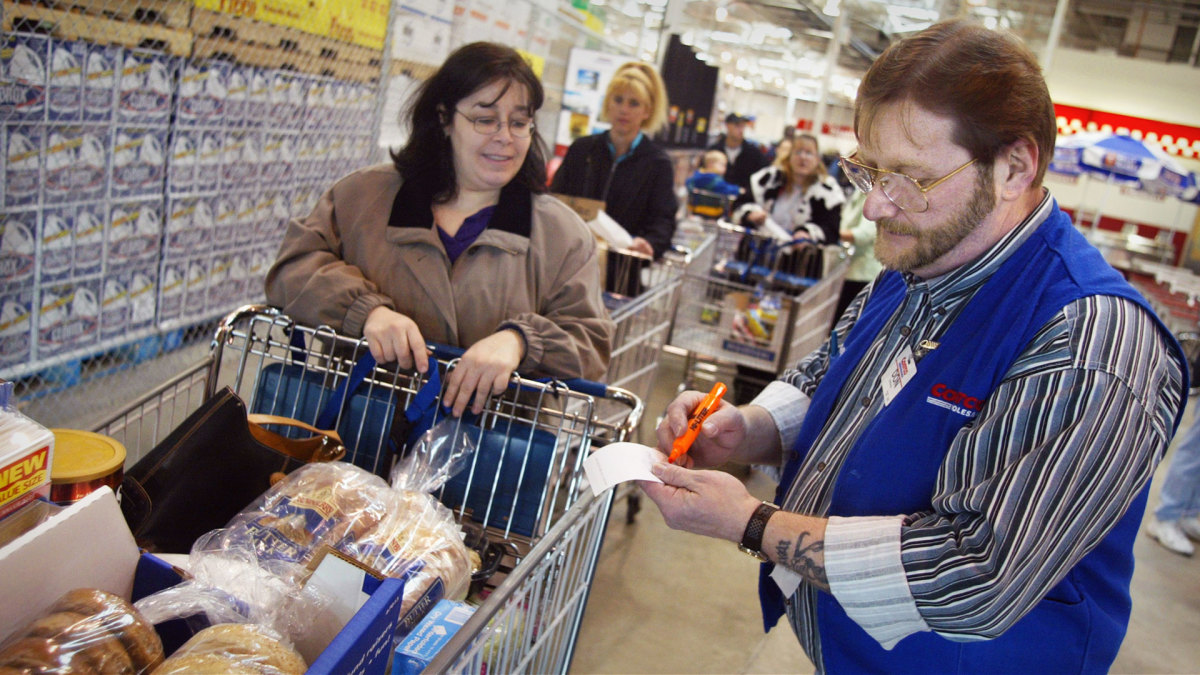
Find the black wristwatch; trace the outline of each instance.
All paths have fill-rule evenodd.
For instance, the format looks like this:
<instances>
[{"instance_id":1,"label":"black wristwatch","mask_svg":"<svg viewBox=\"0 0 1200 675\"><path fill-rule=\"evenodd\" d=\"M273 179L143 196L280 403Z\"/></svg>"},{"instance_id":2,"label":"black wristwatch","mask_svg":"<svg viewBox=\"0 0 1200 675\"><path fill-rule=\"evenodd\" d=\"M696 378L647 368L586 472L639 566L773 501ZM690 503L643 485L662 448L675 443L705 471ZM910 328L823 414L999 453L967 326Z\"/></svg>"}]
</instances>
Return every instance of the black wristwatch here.
<instances>
[{"instance_id":1,"label":"black wristwatch","mask_svg":"<svg viewBox=\"0 0 1200 675\"><path fill-rule=\"evenodd\" d=\"M762 550L762 541L768 521L780 508L768 502L763 502L756 508L748 522L738 549L744 553L763 562L769 562L767 557Z\"/></svg>"}]
</instances>

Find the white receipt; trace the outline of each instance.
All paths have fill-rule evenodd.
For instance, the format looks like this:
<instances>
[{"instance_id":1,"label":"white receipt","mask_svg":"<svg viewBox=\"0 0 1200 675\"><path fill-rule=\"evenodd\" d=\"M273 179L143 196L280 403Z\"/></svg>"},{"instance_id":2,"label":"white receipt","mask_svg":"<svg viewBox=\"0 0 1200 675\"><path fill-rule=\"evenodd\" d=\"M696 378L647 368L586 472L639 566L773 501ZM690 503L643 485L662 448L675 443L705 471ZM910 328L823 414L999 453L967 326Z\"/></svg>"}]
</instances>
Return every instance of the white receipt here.
<instances>
[{"instance_id":1,"label":"white receipt","mask_svg":"<svg viewBox=\"0 0 1200 675\"><path fill-rule=\"evenodd\" d=\"M601 448L587 457L583 464L587 478L595 495L599 495L605 490L619 483L632 480L644 480L660 483L664 482L650 472L651 465L665 461L665 455L656 449L640 444L628 442L616 442Z\"/></svg>"}]
</instances>

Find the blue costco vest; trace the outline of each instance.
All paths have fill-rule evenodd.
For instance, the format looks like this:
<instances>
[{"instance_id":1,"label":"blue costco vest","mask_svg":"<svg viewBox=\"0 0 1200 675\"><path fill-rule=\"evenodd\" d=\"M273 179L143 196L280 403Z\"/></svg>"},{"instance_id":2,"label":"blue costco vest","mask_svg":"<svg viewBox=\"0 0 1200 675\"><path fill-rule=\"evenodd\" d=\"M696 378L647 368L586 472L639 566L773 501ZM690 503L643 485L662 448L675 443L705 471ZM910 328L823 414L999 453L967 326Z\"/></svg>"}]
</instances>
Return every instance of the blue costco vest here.
<instances>
[{"instance_id":1,"label":"blue costco vest","mask_svg":"<svg viewBox=\"0 0 1200 675\"><path fill-rule=\"evenodd\" d=\"M1155 316L1144 300L1071 225L1069 218L1055 206L1049 218L999 267L940 339L940 346L920 359L915 376L865 428L838 475L828 515L849 517L907 514L931 510L936 478L951 442L970 417L968 406L944 406L947 389L977 399L980 408L1033 336L1066 305L1088 295L1113 295L1131 299ZM818 593L817 615L824 665L828 672L1104 672L1110 666L1124 637L1130 612L1129 586L1133 570L1132 546L1146 503L1147 485L1111 532L1025 615L1000 637L988 641L954 642L927 631L908 636L888 652L848 617L831 593ZM806 453L825 424L845 382L906 295L906 286L900 273L888 272L880 279L858 322L846 337L843 353L832 360L828 372L815 392L792 456L785 469L775 501L780 504ZM763 565L760 588L765 624L769 630L784 612L784 599ZM1183 360L1181 350L1160 321L1158 325ZM1186 389L1180 386L1180 415L1186 403Z\"/></svg>"}]
</instances>

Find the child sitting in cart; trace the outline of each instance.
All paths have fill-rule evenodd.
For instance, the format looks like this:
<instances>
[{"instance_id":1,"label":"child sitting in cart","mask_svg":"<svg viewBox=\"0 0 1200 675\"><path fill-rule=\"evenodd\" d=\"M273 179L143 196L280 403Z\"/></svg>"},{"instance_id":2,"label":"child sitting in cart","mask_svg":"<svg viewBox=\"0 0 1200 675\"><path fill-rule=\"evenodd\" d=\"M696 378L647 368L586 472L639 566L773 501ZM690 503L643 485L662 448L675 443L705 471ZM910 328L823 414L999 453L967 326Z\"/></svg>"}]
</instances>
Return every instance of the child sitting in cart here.
<instances>
[{"instance_id":1,"label":"child sitting in cart","mask_svg":"<svg viewBox=\"0 0 1200 675\"><path fill-rule=\"evenodd\" d=\"M700 167L687 179L686 184L689 191L697 191L697 190L731 196L738 196L742 191L742 187L722 179L728 164L728 158L722 151L714 149L705 152L702 158Z\"/></svg>"}]
</instances>

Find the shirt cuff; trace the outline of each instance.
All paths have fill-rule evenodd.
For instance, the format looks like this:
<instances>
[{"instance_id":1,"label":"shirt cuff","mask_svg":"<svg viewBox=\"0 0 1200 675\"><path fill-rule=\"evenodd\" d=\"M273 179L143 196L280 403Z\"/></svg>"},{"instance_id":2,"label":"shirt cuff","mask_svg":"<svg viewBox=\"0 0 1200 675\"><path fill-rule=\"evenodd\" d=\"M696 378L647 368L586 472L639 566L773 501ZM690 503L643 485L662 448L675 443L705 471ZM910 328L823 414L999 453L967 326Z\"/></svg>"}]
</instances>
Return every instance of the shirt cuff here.
<instances>
[{"instance_id":1,"label":"shirt cuff","mask_svg":"<svg viewBox=\"0 0 1200 675\"><path fill-rule=\"evenodd\" d=\"M782 449L780 470L785 466L794 446L810 404L811 399L794 386L780 381L773 381L756 396L750 404L765 409L772 418L779 433Z\"/></svg>"},{"instance_id":2,"label":"shirt cuff","mask_svg":"<svg viewBox=\"0 0 1200 675\"><path fill-rule=\"evenodd\" d=\"M904 516L843 518L834 516L829 518L825 534L825 567L831 593L851 619L884 648L890 650L903 638L914 633L931 630L919 613L907 582L901 559L900 537Z\"/></svg>"}]
</instances>

